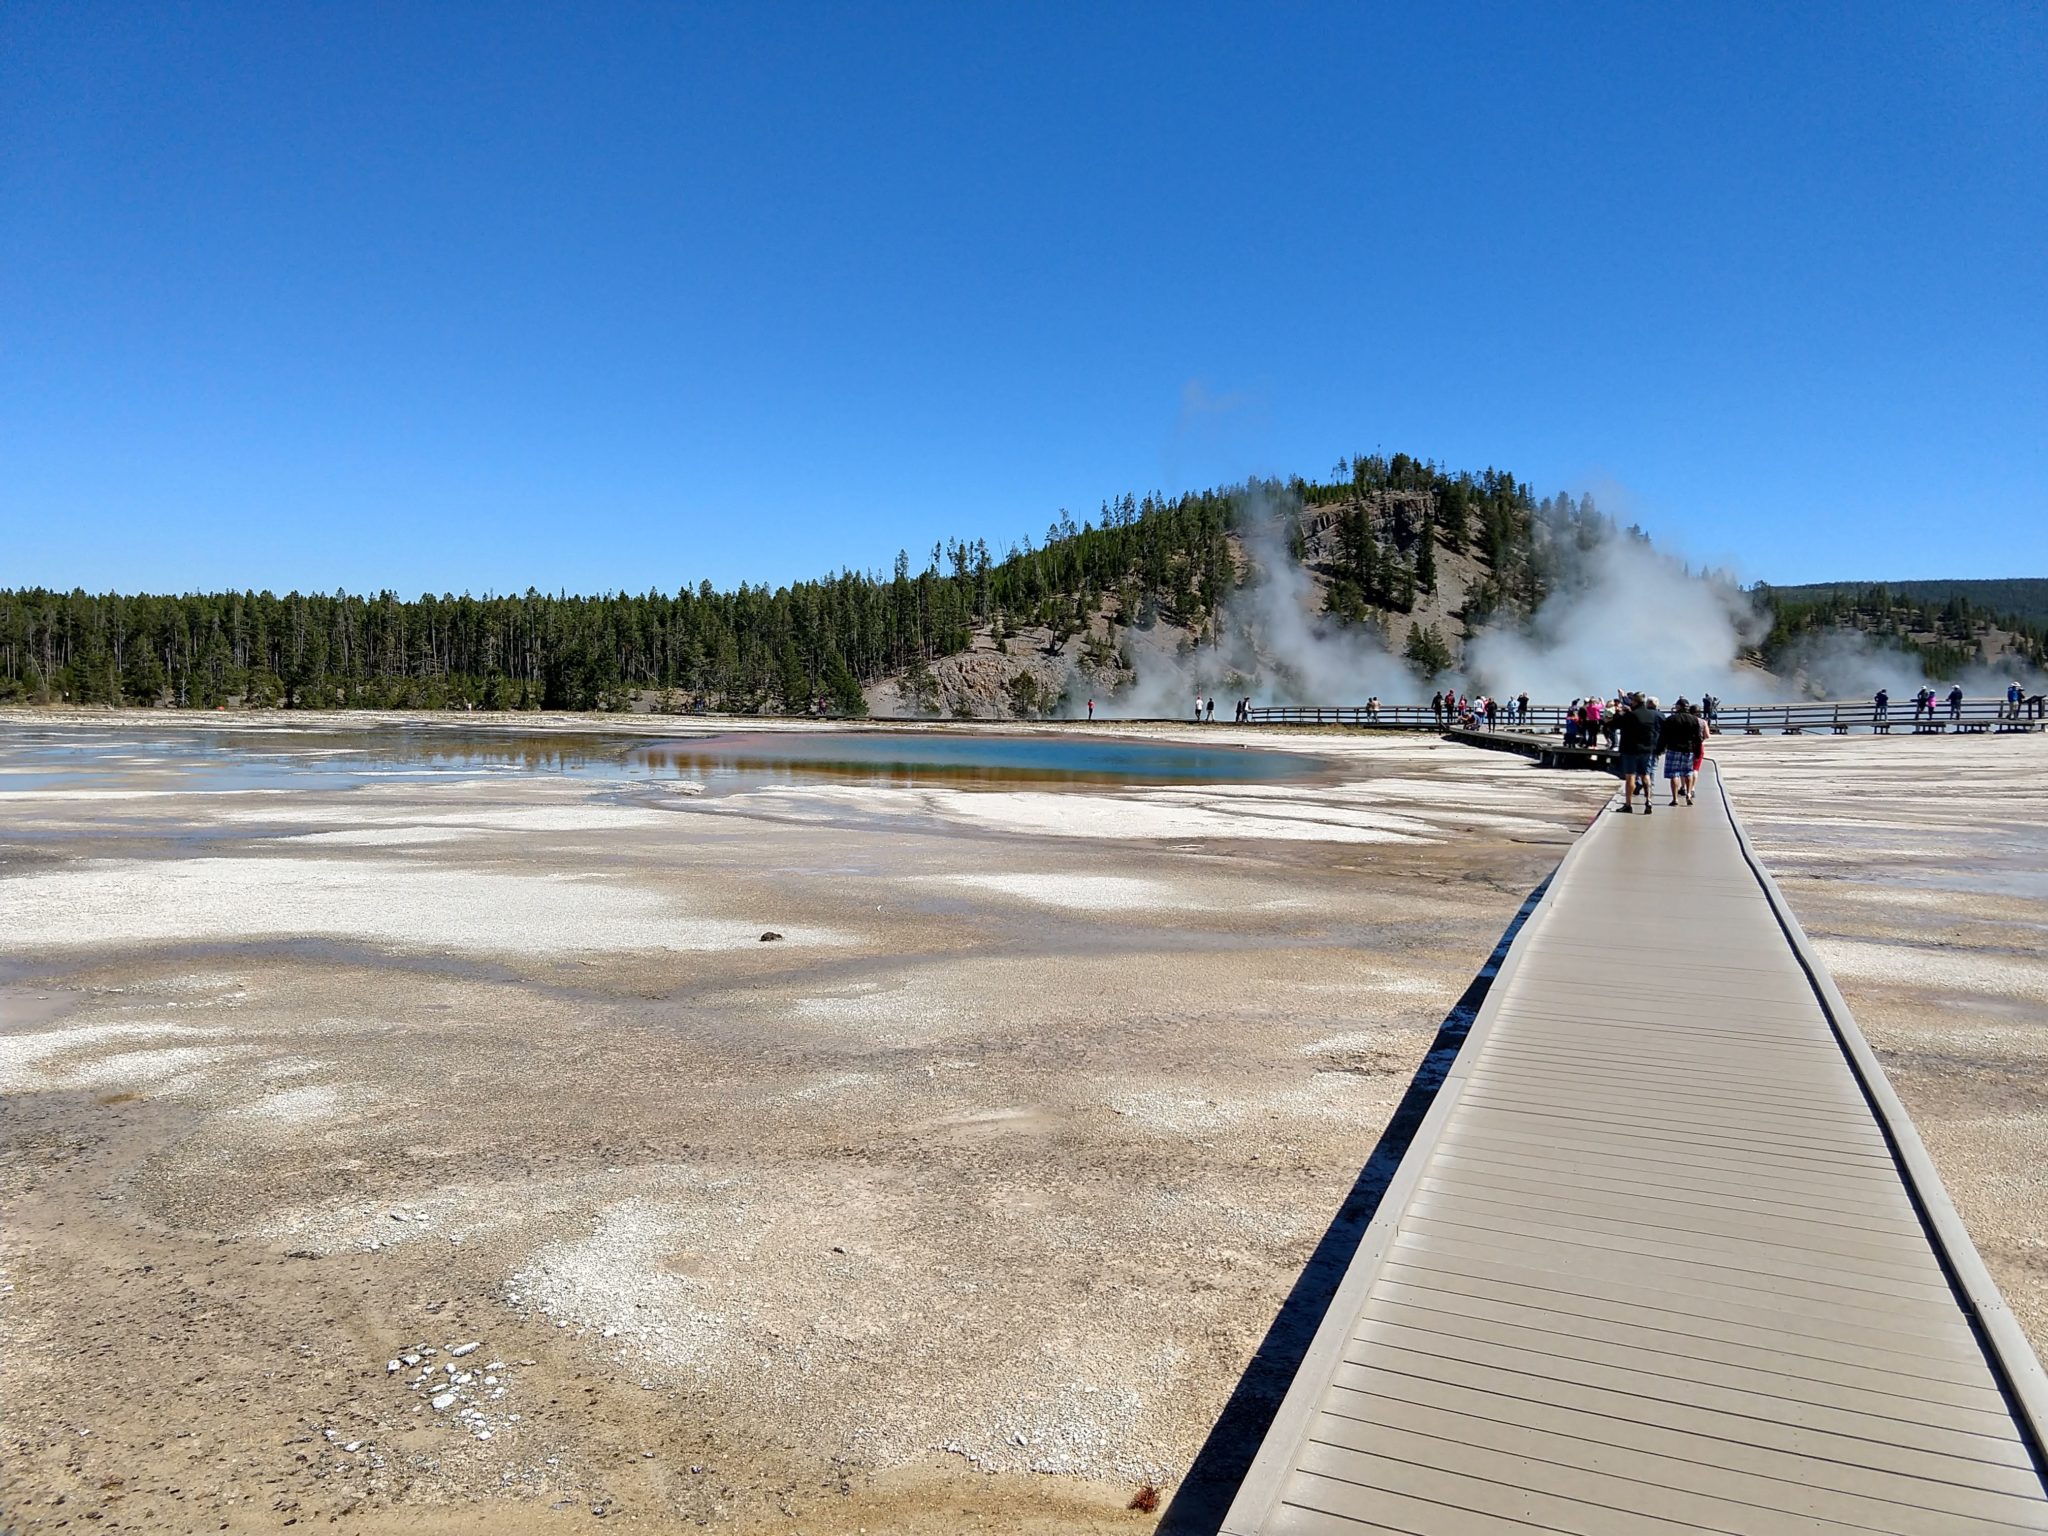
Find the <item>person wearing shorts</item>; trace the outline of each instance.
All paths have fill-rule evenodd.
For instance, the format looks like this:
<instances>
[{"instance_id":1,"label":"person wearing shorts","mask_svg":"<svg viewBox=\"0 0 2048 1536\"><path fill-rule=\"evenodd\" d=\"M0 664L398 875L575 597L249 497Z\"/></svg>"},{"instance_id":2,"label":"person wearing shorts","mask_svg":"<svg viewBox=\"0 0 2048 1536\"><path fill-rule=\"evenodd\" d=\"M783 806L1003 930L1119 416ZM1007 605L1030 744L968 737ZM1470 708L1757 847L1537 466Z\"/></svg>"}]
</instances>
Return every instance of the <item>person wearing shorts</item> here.
<instances>
[{"instance_id":1,"label":"person wearing shorts","mask_svg":"<svg viewBox=\"0 0 2048 1536\"><path fill-rule=\"evenodd\" d=\"M1663 759L1663 775L1670 788L1670 805L1677 806L1682 796L1687 805L1693 804L1693 776L1697 769L1702 740L1700 723L1686 699L1681 697L1675 704L1673 713L1664 720L1660 733L1659 744Z\"/></svg>"},{"instance_id":2,"label":"person wearing shorts","mask_svg":"<svg viewBox=\"0 0 2048 1536\"><path fill-rule=\"evenodd\" d=\"M1618 809L1626 813L1633 813L1635 791L1639 785L1644 795L1644 814L1653 814L1651 781L1663 720L1653 700L1638 694L1630 696L1629 706L1612 719L1616 725L1621 769L1624 780L1624 805Z\"/></svg>"}]
</instances>

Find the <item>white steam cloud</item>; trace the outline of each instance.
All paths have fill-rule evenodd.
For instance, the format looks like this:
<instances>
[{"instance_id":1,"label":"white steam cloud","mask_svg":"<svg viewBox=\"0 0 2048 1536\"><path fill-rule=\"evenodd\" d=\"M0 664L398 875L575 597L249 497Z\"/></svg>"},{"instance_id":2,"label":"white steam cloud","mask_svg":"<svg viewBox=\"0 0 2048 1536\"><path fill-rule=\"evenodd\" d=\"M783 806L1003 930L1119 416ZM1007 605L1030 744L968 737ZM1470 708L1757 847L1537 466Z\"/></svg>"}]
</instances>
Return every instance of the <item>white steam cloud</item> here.
<instances>
[{"instance_id":1,"label":"white steam cloud","mask_svg":"<svg viewBox=\"0 0 2048 1536\"><path fill-rule=\"evenodd\" d=\"M1632 689L1655 695L1667 704L1683 694L1695 700L1708 691L1723 699L1754 701L1777 691L1779 684L1761 669L1741 663L1742 651L1758 643L1769 625L1750 598L1727 579L1699 574L1635 536L1609 533L1586 548L1564 544L1568 557L1549 594L1526 624L1495 623L1471 637L1465 651L1465 672L1474 688L1503 697L1526 691L1532 699L1556 703L1587 696L1612 697Z\"/></svg>"},{"instance_id":2,"label":"white steam cloud","mask_svg":"<svg viewBox=\"0 0 2048 1536\"><path fill-rule=\"evenodd\" d=\"M1347 626L1323 611L1321 590L1289 548L1302 509L1290 495L1256 483L1237 492L1245 514L1240 533L1251 570L1220 611L1212 636L1167 650L1169 630L1127 630L1137 680L1097 710L1103 716L1188 718L1198 695L1216 697L1218 718L1229 719L1237 698L1249 696L1255 705L1306 704L1357 706L1376 694L1385 704L1425 702L1437 686L1507 698L1523 692L1543 704L1641 689L1665 702L1711 693L1728 703L1766 703L1811 698L1866 699L1882 685L1901 701L1922 685L1944 692L1956 681L1973 697L2002 694L2010 677L2039 692L2041 679L2011 662L1971 667L1954 679L1926 676L1919 657L1856 632L1829 631L1811 636L1782 659L1777 676L1749 659L1769 629L1769 614L1726 573L1697 571L1635 534L1583 520L1540 527L1536 536L1549 573L1549 594L1532 615L1500 618L1469 636L1457 670L1428 681L1395 656L1369 626ZM1069 689L1067 713L1076 713L1086 686Z\"/></svg>"},{"instance_id":3,"label":"white steam cloud","mask_svg":"<svg viewBox=\"0 0 2048 1536\"><path fill-rule=\"evenodd\" d=\"M1298 525L1299 507L1293 500L1255 485L1237 493L1246 515L1241 534L1251 571L1219 612L1213 642L1173 652L1156 649L1142 630L1127 637L1135 661L1136 682L1118 694L1107 713L1119 717L1166 718L1191 716L1196 695L1216 697L1218 718L1230 719L1236 699L1249 695L1255 705L1362 703L1375 694L1388 704L1426 698L1429 690L1366 629L1348 627L1322 612L1322 597L1310 572L1291 554L1289 534Z\"/></svg>"}]
</instances>

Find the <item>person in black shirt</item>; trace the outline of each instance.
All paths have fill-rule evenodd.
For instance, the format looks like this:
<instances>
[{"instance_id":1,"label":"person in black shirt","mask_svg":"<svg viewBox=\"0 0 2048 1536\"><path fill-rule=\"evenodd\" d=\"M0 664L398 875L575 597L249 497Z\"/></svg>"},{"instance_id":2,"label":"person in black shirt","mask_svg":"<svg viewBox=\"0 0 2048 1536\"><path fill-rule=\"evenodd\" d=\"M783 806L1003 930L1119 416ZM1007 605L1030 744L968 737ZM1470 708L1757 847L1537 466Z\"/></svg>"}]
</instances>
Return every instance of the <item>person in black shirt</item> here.
<instances>
[{"instance_id":1,"label":"person in black shirt","mask_svg":"<svg viewBox=\"0 0 2048 1536\"><path fill-rule=\"evenodd\" d=\"M1656 707L1656 701L1639 694L1631 694L1616 723L1625 793L1624 813L1632 813L1635 791L1639 785L1643 793L1645 815L1653 813L1651 777L1664 719Z\"/></svg>"},{"instance_id":2,"label":"person in black shirt","mask_svg":"<svg viewBox=\"0 0 2048 1536\"><path fill-rule=\"evenodd\" d=\"M1671 715L1665 717L1660 731L1659 748L1663 756L1663 775L1670 787L1670 805L1676 806L1682 794L1688 806L1693 803L1693 781L1696 759L1703 743L1700 721L1682 696L1677 702Z\"/></svg>"}]
</instances>

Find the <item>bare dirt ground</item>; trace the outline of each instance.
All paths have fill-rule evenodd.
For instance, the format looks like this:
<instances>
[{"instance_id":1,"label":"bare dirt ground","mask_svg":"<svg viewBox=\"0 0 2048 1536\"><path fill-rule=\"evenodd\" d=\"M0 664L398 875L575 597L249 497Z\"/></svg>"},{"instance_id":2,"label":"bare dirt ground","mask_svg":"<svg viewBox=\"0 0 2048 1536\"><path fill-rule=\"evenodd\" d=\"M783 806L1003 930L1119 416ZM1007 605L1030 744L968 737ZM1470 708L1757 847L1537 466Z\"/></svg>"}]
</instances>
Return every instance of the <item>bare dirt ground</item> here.
<instances>
[{"instance_id":1,"label":"bare dirt ground","mask_svg":"<svg viewBox=\"0 0 2048 1536\"><path fill-rule=\"evenodd\" d=\"M1413 738L1281 738L1336 763L1319 781L1121 790L773 783L702 797L548 770L209 789L150 750L146 716L79 726L131 742L114 773L53 785L18 749L51 715L0 718L0 1528L41 1531L579 1531L1139 1531L1158 1518L1127 1507L1146 1484L1172 1494L1451 1006L1527 894L1608 791L1606 782Z\"/></svg>"},{"instance_id":2,"label":"bare dirt ground","mask_svg":"<svg viewBox=\"0 0 2048 1536\"><path fill-rule=\"evenodd\" d=\"M2039 1353L2048 1355L2048 783L2048 735L1892 737L1721 737L1713 749L1748 830L1844 995L1938 1166L1944 1183L1996 1282Z\"/></svg>"}]
</instances>

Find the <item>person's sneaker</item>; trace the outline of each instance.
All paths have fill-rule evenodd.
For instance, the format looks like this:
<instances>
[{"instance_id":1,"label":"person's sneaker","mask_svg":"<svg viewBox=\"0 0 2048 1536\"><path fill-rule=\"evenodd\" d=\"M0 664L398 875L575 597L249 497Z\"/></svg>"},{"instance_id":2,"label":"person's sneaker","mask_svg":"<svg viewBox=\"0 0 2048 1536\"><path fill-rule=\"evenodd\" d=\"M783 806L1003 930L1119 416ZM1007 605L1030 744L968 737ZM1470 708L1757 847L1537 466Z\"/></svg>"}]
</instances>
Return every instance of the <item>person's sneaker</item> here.
<instances>
[{"instance_id":1,"label":"person's sneaker","mask_svg":"<svg viewBox=\"0 0 2048 1536\"><path fill-rule=\"evenodd\" d=\"M1644 814L1648 815L1653 813L1654 808L1652 804L1646 804L1644 808Z\"/></svg>"},{"instance_id":2,"label":"person's sneaker","mask_svg":"<svg viewBox=\"0 0 2048 1536\"><path fill-rule=\"evenodd\" d=\"M1633 806L1627 803L1615 808L1619 813L1626 814L1632 814L1633 810Z\"/></svg>"}]
</instances>

